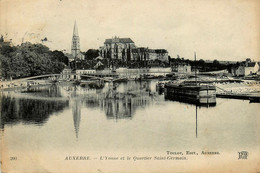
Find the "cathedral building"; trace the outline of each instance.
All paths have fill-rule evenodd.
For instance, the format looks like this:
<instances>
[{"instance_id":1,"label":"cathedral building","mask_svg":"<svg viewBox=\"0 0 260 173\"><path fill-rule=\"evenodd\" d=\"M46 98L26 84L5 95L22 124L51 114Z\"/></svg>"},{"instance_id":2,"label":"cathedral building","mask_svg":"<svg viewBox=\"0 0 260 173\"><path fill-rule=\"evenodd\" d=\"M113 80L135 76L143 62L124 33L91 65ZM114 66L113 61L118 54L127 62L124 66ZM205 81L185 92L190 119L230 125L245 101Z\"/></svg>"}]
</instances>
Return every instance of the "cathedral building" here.
<instances>
[{"instance_id":1,"label":"cathedral building","mask_svg":"<svg viewBox=\"0 0 260 173\"><path fill-rule=\"evenodd\" d=\"M133 56L132 51L135 47L136 48L135 44L130 38L126 38L112 37L112 39L106 39L104 43L104 46L99 48L100 54L101 57L111 59L116 59L120 60L127 61L133 60Z\"/></svg>"},{"instance_id":2,"label":"cathedral building","mask_svg":"<svg viewBox=\"0 0 260 173\"><path fill-rule=\"evenodd\" d=\"M104 46L100 47L99 52L100 52L100 56L104 58L122 60L123 62L136 61L140 62L141 61L146 61L144 62L159 60L164 62L168 62L168 51L164 49L151 49L143 47L136 47L134 42L133 42L131 38L126 38L112 37L112 39L106 39L104 43Z\"/></svg>"}]
</instances>

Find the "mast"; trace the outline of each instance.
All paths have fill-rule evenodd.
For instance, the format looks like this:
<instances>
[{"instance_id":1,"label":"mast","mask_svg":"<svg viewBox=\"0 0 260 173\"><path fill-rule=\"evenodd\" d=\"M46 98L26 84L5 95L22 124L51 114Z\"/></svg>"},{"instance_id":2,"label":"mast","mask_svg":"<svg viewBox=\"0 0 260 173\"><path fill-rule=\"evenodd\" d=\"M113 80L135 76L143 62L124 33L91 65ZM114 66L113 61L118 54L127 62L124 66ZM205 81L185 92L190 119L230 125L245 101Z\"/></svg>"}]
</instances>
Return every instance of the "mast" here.
<instances>
[{"instance_id":1,"label":"mast","mask_svg":"<svg viewBox=\"0 0 260 173\"><path fill-rule=\"evenodd\" d=\"M195 74L196 86L197 84L197 75L196 62L196 52L194 52L195 62Z\"/></svg>"},{"instance_id":2,"label":"mast","mask_svg":"<svg viewBox=\"0 0 260 173\"><path fill-rule=\"evenodd\" d=\"M196 139L197 137L197 103L196 105Z\"/></svg>"}]
</instances>

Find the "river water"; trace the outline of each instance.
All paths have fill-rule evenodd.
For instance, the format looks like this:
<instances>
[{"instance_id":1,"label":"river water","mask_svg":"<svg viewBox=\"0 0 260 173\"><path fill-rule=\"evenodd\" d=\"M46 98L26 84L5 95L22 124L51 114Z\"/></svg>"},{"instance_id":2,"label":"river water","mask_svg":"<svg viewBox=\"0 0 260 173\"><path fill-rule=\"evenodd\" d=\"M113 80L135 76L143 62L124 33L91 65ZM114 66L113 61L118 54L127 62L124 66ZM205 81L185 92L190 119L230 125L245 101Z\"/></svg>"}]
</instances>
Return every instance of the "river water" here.
<instances>
[{"instance_id":1,"label":"river water","mask_svg":"<svg viewBox=\"0 0 260 173\"><path fill-rule=\"evenodd\" d=\"M164 99L164 95L156 93L156 80L141 82L131 81L115 85L106 83L104 88L99 90L67 84L59 84L32 88L22 91L5 92L1 94L1 139L4 155L8 161L11 156L17 157L17 162L9 162L14 170L24 169L29 172L50 168L57 169L52 164L61 165L66 156L77 155L89 155L92 159L98 159L103 154L142 154L147 155L155 152L165 156L166 151L213 151L221 152L221 156L238 158L238 152L244 150L249 152L253 158L254 153L259 150L259 110L259 104L241 100L223 99L217 98L216 106L201 106ZM77 169L82 167L73 163L72 168ZM196 159L189 156L188 160ZM65 169L63 164L59 169ZM221 160L220 156L217 160Z\"/></svg>"}]
</instances>

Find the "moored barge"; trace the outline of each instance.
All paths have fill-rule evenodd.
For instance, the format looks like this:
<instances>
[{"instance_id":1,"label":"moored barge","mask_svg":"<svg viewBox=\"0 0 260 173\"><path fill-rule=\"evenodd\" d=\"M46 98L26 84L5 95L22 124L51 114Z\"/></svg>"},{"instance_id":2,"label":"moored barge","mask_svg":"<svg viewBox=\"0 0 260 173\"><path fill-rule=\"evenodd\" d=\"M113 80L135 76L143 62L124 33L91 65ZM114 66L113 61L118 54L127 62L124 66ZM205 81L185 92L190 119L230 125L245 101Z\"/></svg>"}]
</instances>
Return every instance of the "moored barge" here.
<instances>
[{"instance_id":1,"label":"moored barge","mask_svg":"<svg viewBox=\"0 0 260 173\"><path fill-rule=\"evenodd\" d=\"M189 81L187 80L183 82L173 83L169 83L165 84L164 90L166 99L179 100L186 102L190 101L201 104L216 104L216 86L208 84L203 84L197 81L197 74L196 65L195 68L195 81ZM195 60L196 62L196 51L194 54Z\"/></svg>"},{"instance_id":2,"label":"moored barge","mask_svg":"<svg viewBox=\"0 0 260 173\"><path fill-rule=\"evenodd\" d=\"M166 99L183 100L193 100L196 102L214 104L216 103L216 87L212 85L206 84L197 84L197 81L196 83L188 81L185 81L181 83L169 83L165 84L165 90L164 88L165 97Z\"/></svg>"}]
</instances>

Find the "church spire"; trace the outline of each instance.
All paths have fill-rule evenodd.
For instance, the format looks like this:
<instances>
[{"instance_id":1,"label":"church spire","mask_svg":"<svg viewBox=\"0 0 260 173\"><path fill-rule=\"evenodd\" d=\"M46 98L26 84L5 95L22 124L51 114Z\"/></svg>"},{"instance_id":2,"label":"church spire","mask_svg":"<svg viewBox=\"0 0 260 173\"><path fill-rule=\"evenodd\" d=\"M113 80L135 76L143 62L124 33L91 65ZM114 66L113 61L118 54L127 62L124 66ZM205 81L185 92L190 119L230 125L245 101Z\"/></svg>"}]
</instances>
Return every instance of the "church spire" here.
<instances>
[{"instance_id":1,"label":"church spire","mask_svg":"<svg viewBox=\"0 0 260 173\"><path fill-rule=\"evenodd\" d=\"M75 59L80 57L77 56L79 56L80 52L80 39L78 34L78 30L77 25L75 20L74 26L72 40L71 49L71 53L72 55Z\"/></svg>"},{"instance_id":2,"label":"church spire","mask_svg":"<svg viewBox=\"0 0 260 173\"><path fill-rule=\"evenodd\" d=\"M78 34L77 24L75 19L74 25L73 36L78 36L76 37L80 36Z\"/></svg>"}]
</instances>

